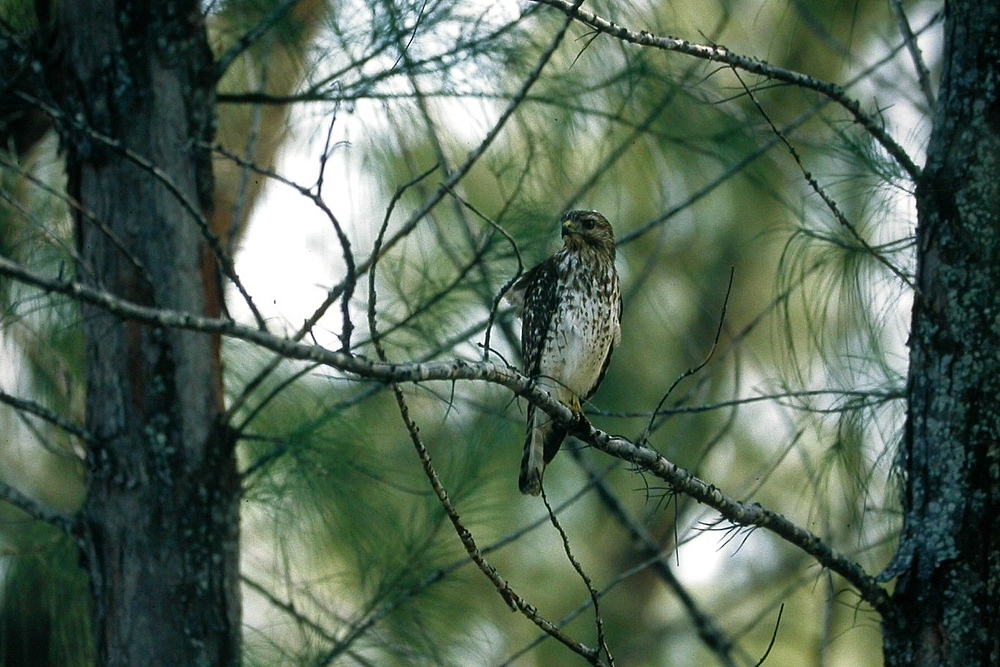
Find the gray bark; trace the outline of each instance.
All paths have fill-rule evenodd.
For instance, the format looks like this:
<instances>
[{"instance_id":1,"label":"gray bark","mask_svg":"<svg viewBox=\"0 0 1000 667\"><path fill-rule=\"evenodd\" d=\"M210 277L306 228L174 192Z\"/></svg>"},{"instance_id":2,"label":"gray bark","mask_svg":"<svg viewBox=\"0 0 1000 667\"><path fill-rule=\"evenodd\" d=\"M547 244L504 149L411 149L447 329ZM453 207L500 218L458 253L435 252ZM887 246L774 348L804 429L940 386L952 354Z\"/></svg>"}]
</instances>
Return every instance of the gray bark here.
<instances>
[{"instance_id":1,"label":"gray bark","mask_svg":"<svg viewBox=\"0 0 1000 667\"><path fill-rule=\"evenodd\" d=\"M946 3L944 66L926 167L918 183L918 271L910 344L909 413L902 446L904 533L897 557L885 576L898 576L891 612L884 621L885 662L889 667L935 665L961 666L1000 665L1000 634L995 630L1000 613L1000 337L1000 29L1000 3L956 0Z\"/></svg>"},{"instance_id":2,"label":"gray bark","mask_svg":"<svg viewBox=\"0 0 1000 667\"><path fill-rule=\"evenodd\" d=\"M85 563L91 578L98 665L237 665L239 661L240 611L238 596L238 481L231 438L220 422L222 395L218 337L119 319L102 309L83 306L88 429L99 441L88 450L88 495L80 517ZM55 119L66 150L71 194L94 216L78 216L79 278L129 301L156 307L216 316L220 307L220 287L215 263L194 216L210 207L212 180L205 142L211 141L214 108L212 64L198 2L98 2L59 2L56 53L60 67L53 86L62 115Z\"/></svg>"}]
</instances>

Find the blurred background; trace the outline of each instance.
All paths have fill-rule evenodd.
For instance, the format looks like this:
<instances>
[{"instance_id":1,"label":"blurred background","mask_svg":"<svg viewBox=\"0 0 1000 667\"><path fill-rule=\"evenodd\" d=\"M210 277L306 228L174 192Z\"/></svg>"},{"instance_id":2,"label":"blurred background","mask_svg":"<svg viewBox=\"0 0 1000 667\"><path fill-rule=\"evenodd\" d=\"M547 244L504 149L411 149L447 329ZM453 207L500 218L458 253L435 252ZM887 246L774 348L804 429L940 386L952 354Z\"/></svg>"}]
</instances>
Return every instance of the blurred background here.
<instances>
[{"instance_id":1,"label":"blurred background","mask_svg":"<svg viewBox=\"0 0 1000 667\"><path fill-rule=\"evenodd\" d=\"M230 67L220 85L214 228L235 255L237 271L272 332L294 334L327 303L306 340L337 348L349 316L353 352L374 356L369 308L390 361L484 358L519 366L518 324L497 295L507 282L558 248L558 217L569 208L599 209L615 226L624 299L623 336L601 389L586 407L595 426L647 444L728 494L779 512L877 574L891 559L900 523L892 474L905 385L914 210L909 177L844 110L816 93L684 55L629 45L574 23L560 40L565 14L532 2L235 0L204 3L213 46ZM226 341L223 352L231 421L240 436L246 665L558 665L584 662L507 606L470 560L428 483L388 387L274 356L247 343ZM842 580L770 533L732 528L710 511L608 456L569 439L546 473L546 490L574 554L598 591L608 646L620 666L757 665L881 665L880 620ZM724 0L693 3L588 1L583 7L631 29L713 45L842 86L921 164L929 128L929 95L899 29L902 9L935 81L940 34L939 3L862 0ZM403 391L446 490L486 557L518 593L582 643L595 644L595 609L540 499L520 496L516 481L524 434L525 403L495 385L465 382L407 385ZM3 665L89 665L87 587L69 539L0 504L0 657ZM0 280L0 384L5 396L27 398L79 426L83 412L80 316L73 302ZM0 152L0 252L49 275L72 274L75 254L56 137L42 130ZM84 489L81 442L7 400L0 407L0 479L68 513L79 507ZM37 29L28 1L3 0L3 20L22 35ZM253 324L244 296L230 288L227 302L234 318ZM387 249L371 269L381 229ZM346 256L363 272L352 282ZM253 47L232 49L252 32Z\"/></svg>"}]
</instances>

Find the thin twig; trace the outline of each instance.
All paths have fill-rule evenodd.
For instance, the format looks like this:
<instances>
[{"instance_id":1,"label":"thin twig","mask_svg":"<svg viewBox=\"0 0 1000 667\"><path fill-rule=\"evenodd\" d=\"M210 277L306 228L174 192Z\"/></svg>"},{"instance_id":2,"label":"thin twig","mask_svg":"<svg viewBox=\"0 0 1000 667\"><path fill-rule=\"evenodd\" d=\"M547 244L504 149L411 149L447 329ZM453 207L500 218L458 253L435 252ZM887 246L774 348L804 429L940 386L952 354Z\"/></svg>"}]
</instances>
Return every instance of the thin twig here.
<instances>
[{"instance_id":1,"label":"thin twig","mask_svg":"<svg viewBox=\"0 0 1000 667\"><path fill-rule=\"evenodd\" d=\"M694 414L717 411L737 406L773 401L783 406L819 414L836 414L842 412L845 406L854 407L867 407L905 398L905 391L898 389L881 390L813 389L808 390L776 392L736 398L704 404L686 405L679 403L669 407L664 407L654 413L649 411L614 411L598 409L587 409L585 414L616 418L629 418ZM794 404L791 399L804 399L814 397L824 397L852 399L827 408Z\"/></svg>"},{"instance_id":2,"label":"thin twig","mask_svg":"<svg viewBox=\"0 0 1000 667\"><path fill-rule=\"evenodd\" d=\"M846 228L855 241L868 253L887 268L910 289L916 292L917 288L911 280L903 272L869 244L840 209L836 202L830 197L814 176L805 166L798 152L784 134L779 130L751 90L743 80L738 71L734 68L734 74L757 109L768 124L772 131L783 143L812 190L819 196L830 211L842 226Z\"/></svg>"},{"instance_id":3,"label":"thin twig","mask_svg":"<svg viewBox=\"0 0 1000 667\"><path fill-rule=\"evenodd\" d=\"M452 195L463 205L501 234L508 242L513 250L517 263L517 268L514 275L503 285L493 300L485 332L484 341L482 345L484 353L483 360L487 362L489 358L492 327L496 317L499 306L504 296L522 275L523 271L523 259L516 240L509 232L498 223L482 212L453 190Z\"/></svg>"},{"instance_id":4,"label":"thin twig","mask_svg":"<svg viewBox=\"0 0 1000 667\"><path fill-rule=\"evenodd\" d=\"M935 105L935 97L931 83L929 70L924 60L915 35L906 14L901 0L890 0L890 4L896 16L902 38L912 60L917 73L919 84L930 109Z\"/></svg>"},{"instance_id":5,"label":"thin twig","mask_svg":"<svg viewBox=\"0 0 1000 667\"><path fill-rule=\"evenodd\" d=\"M843 108L876 139L907 173L914 182L920 176L920 169L904 149L889 134L878 119L862 111L858 101L848 96L842 87L795 71L777 67L761 60L733 53L725 47L714 45L703 45L676 38L659 36L646 31L633 31L584 9L574 9L573 4L567 0L533 0L550 6L570 15L575 15L576 20L600 32L633 44L681 53L709 61L722 63L729 66L785 83L815 91L831 99Z\"/></svg>"},{"instance_id":6,"label":"thin twig","mask_svg":"<svg viewBox=\"0 0 1000 667\"><path fill-rule=\"evenodd\" d=\"M603 650L608 659L609 667L615 667L614 659L607 644L604 629L604 623L600 608L599 593L595 588L591 579L573 553L568 535L557 518L549 502L544 488L542 488L542 499L552 524L560 535L565 554L573 567L587 588L594 610L598 646Z\"/></svg>"},{"instance_id":7,"label":"thin twig","mask_svg":"<svg viewBox=\"0 0 1000 667\"><path fill-rule=\"evenodd\" d=\"M654 429L655 422L664 404L678 385L684 380L701 371L711 360L718 346L723 328L734 281L735 267L731 267L728 285L722 308L716 333L711 347L707 355L701 362L682 373L670 386L657 405L643 434L638 441L644 444Z\"/></svg>"},{"instance_id":8,"label":"thin twig","mask_svg":"<svg viewBox=\"0 0 1000 667\"><path fill-rule=\"evenodd\" d=\"M754 667L761 667L769 655L775 643L784 607L784 604L780 604L778 613L771 639L764 653Z\"/></svg>"},{"instance_id":9,"label":"thin twig","mask_svg":"<svg viewBox=\"0 0 1000 667\"><path fill-rule=\"evenodd\" d=\"M217 60L214 70L216 80L220 80L239 56L251 47L276 25L300 0L285 0L282 4L278 5L271 13L250 29L244 32L238 41L225 53Z\"/></svg>"}]
</instances>

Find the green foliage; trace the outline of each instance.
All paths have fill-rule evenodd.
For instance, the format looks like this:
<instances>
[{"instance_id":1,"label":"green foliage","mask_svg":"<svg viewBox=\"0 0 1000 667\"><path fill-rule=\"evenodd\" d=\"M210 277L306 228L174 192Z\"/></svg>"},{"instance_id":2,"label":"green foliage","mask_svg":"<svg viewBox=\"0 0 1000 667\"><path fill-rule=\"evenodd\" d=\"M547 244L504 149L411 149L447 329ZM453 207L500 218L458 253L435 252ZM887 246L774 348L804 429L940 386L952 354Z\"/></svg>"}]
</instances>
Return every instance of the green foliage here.
<instances>
[{"instance_id":1,"label":"green foliage","mask_svg":"<svg viewBox=\"0 0 1000 667\"><path fill-rule=\"evenodd\" d=\"M79 563L79 555L69 537L58 533L52 528L10 520L10 514L5 512L6 526L0 548L0 663L10 667L24 667L50 664L71 667L85 667L93 663L93 651L90 636L90 613L87 594L88 583Z\"/></svg>"},{"instance_id":2,"label":"green foliage","mask_svg":"<svg viewBox=\"0 0 1000 667\"><path fill-rule=\"evenodd\" d=\"M888 477L902 412L899 400L906 370L903 343L913 248L906 174L844 112L806 92L685 56L629 45L574 24L532 86L524 85L566 18L548 6L441 1L365 3L349 0L324 13L307 48L283 22L230 69L221 89L247 118L260 110L239 95L266 90L255 67L286 47L300 74L291 138L297 147L327 144L324 199L347 229L358 262L369 259L383 219L393 245L375 262L373 292L364 273L348 307L355 329L351 352L374 357L376 338L391 362L482 357L489 332L491 360L519 365L517 328L509 305L493 303L502 286L558 247L558 214L571 207L599 208L615 226L625 302L623 341L587 414L603 429L644 442L732 496L779 511L877 574L889 559L899 522ZM471 562L428 480L388 387L299 363L278 363L246 343L225 343L225 381L244 475L243 522L247 665L430 665L571 664L569 651L509 608ZM717 524L717 515L619 463L568 440L544 480L573 552L600 592L604 631L619 665L755 664L768 648L781 604L785 609L767 665L878 665L878 620L841 580L775 536ZM402 391L448 497L487 558L518 593L578 640L592 646L596 630L589 596L539 502L518 496L515 482L523 435L524 401L483 383L424 383ZM907 64L901 52L870 73L868 64L899 44L885 2L861 2L587 3L586 8L635 29L713 44L841 84L857 76L912 114ZM0 321L31 366L32 392L56 394L53 365L66 368L78 392L81 372L75 305L7 284ZM35 212L27 225L14 206L0 216L1 251L54 274L72 255L63 217ZM278 5L232 0L209 7L217 53L223 54ZM332 287L348 277L333 233L321 238ZM708 646L691 604L732 644L725 656ZM332 348L342 315L335 306L311 333ZM482 156L466 163L509 106L511 115ZM255 225L290 225L289 215L263 206ZM282 174L308 187L318 178L314 161L308 171ZM607 495L598 495L591 472L606 468ZM636 531L647 532L662 560L644 549ZM72 391L53 404L73 416ZM662 570L681 578L690 606ZM831 211L805 173L837 204ZM851 89L867 110L872 93ZM37 187L17 201L45 200ZM287 267L240 267L279 274ZM376 332L366 321L373 303Z\"/></svg>"}]
</instances>

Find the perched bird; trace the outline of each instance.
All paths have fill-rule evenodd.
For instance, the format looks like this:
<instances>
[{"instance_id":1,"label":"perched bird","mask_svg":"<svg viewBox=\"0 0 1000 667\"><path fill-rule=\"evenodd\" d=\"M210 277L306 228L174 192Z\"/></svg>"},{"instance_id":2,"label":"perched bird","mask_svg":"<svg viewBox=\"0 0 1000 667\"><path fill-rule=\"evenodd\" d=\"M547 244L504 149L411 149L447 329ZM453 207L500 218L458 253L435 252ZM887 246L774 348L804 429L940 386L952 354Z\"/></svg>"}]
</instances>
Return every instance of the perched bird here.
<instances>
[{"instance_id":1,"label":"perched bird","mask_svg":"<svg viewBox=\"0 0 1000 667\"><path fill-rule=\"evenodd\" d=\"M612 227L597 211L575 210L565 213L561 221L564 247L519 279L506 297L516 306L522 322L521 340L525 374L534 379L557 399L577 412L582 412L581 402L595 393L606 372L613 350L620 342L620 322L622 307L618 275L615 268L615 245ZM529 404L527 411L527 432L518 486L523 494L540 494L544 469L557 452L568 431L545 412Z\"/></svg>"}]
</instances>

